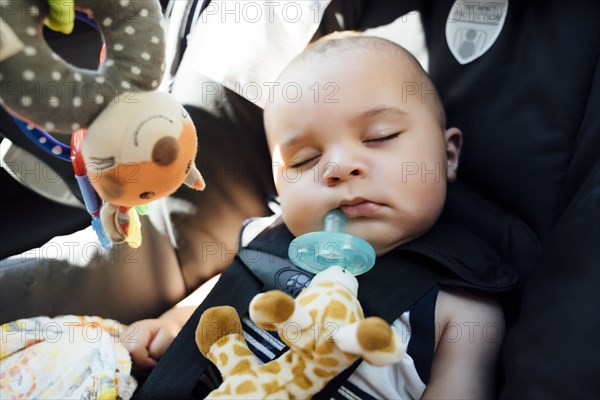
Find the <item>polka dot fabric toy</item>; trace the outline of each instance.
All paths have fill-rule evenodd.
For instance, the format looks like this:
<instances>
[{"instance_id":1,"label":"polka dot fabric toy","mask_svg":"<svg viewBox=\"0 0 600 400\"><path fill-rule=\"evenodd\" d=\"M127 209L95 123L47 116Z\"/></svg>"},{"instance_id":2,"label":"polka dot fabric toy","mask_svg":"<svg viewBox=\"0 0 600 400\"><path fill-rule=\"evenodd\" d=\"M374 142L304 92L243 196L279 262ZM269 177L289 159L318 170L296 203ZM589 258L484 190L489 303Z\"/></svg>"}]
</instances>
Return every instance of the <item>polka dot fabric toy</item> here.
<instances>
[{"instance_id":1,"label":"polka dot fabric toy","mask_svg":"<svg viewBox=\"0 0 600 400\"><path fill-rule=\"evenodd\" d=\"M88 1L83 0L69 1L0 0L0 100L7 111L28 125L30 131L40 130L52 133L78 133L83 138L80 147L83 159L79 165L89 180L103 202L100 218L105 231L112 242L129 242L131 218L138 219L133 208L170 194L184 183L195 189L202 190L205 182L194 164L197 147L196 130L187 112L170 94L156 91L165 72L164 20L159 2L146 0ZM80 69L66 62L49 47L43 36L44 23L53 29L68 33L72 30L76 10L94 22L104 41L100 67L96 70Z\"/></svg>"}]
</instances>

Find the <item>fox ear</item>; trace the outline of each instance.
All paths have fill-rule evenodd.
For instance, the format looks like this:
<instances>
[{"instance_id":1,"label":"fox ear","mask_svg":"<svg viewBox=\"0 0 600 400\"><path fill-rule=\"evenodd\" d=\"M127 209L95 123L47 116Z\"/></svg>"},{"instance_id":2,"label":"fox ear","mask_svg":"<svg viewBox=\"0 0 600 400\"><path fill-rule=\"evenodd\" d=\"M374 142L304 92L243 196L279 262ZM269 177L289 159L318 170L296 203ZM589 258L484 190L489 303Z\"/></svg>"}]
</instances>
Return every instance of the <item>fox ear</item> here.
<instances>
[{"instance_id":1,"label":"fox ear","mask_svg":"<svg viewBox=\"0 0 600 400\"><path fill-rule=\"evenodd\" d=\"M206 185L203 178L201 174L194 164L189 172L185 179L184 184L195 190L203 190Z\"/></svg>"},{"instance_id":2,"label":"fox ear","mask_svg":"<svg viewBox=\"0 0 600 400\"><path fill-rule=\"evenodd\" d=\"M102 226L106 234L112 243L122 243L126 240L126 235L120 228L117 222L118 214L118 206L110 203L104 203L100 210L100 218Z\"/></svg>"}]
</instances>

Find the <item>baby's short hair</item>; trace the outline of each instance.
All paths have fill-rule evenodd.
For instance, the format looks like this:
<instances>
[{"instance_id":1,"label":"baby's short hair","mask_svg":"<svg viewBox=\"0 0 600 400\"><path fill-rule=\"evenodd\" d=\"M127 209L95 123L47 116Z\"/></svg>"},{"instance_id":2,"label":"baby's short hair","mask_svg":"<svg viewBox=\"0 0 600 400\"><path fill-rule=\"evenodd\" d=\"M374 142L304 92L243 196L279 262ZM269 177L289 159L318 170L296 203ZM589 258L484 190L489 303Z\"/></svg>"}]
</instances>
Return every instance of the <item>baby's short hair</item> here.
<instances>
[{"instance_id":1,"label":"baby's short hair","mask_svg":"<svg viewBox=\"0 0 600 400\"><path fill-rule=\"evenodd\" d=\"M404 64L403 67L412 69L408 72L411 73L415 80L423 82L435 91L436 95L436 100L433 106L441 124L442 128L446 128L446 119L445 112L438 95L437 89L415 56L399 44L384 38L365 35L360 32L354 31L341 31L332 33L322 37L311 44L287 66L282 74L301 63L315 57L333 55L339 54L348 51L362 50L368 52L374 51L386 57L395 58Z\"/></svg>"}]
</instances>

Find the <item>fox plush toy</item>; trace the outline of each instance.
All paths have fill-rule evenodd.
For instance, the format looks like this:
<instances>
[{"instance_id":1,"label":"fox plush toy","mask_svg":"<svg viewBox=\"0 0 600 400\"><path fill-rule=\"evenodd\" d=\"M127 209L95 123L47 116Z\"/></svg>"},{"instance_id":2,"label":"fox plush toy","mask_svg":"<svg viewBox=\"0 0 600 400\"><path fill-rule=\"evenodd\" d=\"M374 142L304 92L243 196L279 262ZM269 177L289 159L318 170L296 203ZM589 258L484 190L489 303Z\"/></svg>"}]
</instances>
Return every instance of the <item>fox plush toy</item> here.
<instances>
[{"instance_id":1,"label":"fox plush toy","mask_svg":"<svg viewBox=\"0 0 600 400\"><path fill-rule=\"evenodd\" d=\"M106 0L100 1L78 0L5 0L0 3L0 102L9 113L35 128L51 133L80 135L83 139L80 146L83 159L79 163L102 202L99 217L105 232L113 243L126 242L137 246L129 237L139 236L139 225L134 208L170 194L183 184L198 190L204 189L204 180L195 165L197 146L196 130L186 110L168 93L157 91L165 71L165 25L159 0ZM99 30L104 43L98 70L80 69L66 62L49 47L43 36L43 24L68 34L73 28L76 12Z\"/></svg>"}]
</instances>

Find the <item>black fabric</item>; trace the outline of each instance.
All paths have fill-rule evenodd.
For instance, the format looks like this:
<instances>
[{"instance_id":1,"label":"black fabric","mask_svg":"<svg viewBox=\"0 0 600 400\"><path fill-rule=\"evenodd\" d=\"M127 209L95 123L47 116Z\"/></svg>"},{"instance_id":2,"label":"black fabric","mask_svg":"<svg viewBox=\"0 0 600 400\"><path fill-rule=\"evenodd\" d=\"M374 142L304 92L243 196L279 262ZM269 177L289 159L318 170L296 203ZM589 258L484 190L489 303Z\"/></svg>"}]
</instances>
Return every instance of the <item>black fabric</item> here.
<instances>
[{"instance_id":1,"label":"black fabric","mask_svg":"<svg viewBox=\"0 0 600 400\"><path fill-rule=\"evenodd\" d=\"M513 212L530 226L543 241L564 208L565 202L560 199L567 181L581 182L587 171L569 171L579 138L595 133L582 131L582 120L589 102L590 90L600 53L600 4L596 1L579 1L572 7L566 7L562 1L511 1L503 30L493 45L484 56L466 65L460 65L451 54L445 39L445 27L453 1L430 1L421 9L429 54L429 73L438 89L447 114L448 126L457 126L462 130L464 139L460 168L460 179Z\"/></svg>"},{"instance_id":2,"label":"black fabric","mask_svg":"<svg viewBox=\"0 0 600 400\"><path fill-rule=\"evenodd\" d=\"M4 170L0 170L0 186L2 190L0 197L0 220L4 229L0 233L0 259L40 246L55 236L71 233L90 225L91 218L85 210L59 204L19 186ZM38 180L50 180L51 183L60 178L65 182L71 191L78 199L83 200L70 163L50 155L38 147L22 133L8 113L0 106L0 140L4 137L41 160L31 172L27 172L31 179L32 173ZM94 29L77 20L72 34L67 36L45 29L46 40L56 53L69 62L79 67L93 69L97 68L100 51L100 36ZM54 135L60 141L69 144L71 139L68 135ZM26 167L22 164L13 167L20 169Z\"/></svg>"},{"instance_id":3,"label":"black fabric","mask_svg":"<svg viewBox=\"0 0 600 400\"><path fill-rule=\"evenodd\" d=\"M508 210L484 198L462 182L456 182L449 185L446 198L444 209L439 221L443 223L464 227L486 243L499 255L502 260L515 269L522 281L527 279L533 266L538 265L541 259L542 247L537 235L532 231L530 227Z\"/></svg>"},{"instance_id":4,"label":"black fabric","mask_svg":"<svg viewBox=\"0 0 600 400\"><path fill-rule=\"evenodd\" d=\"M260 291L262 284L254 277L240 260L236 259L232 264L221 276L217 285L222 290L213 290L190 318L163 356L158 364L135 395L135 399L175 399L204 398L207 393L199 393L194 391L200 377L210 362L201 355L195 344L195 331L201 315L207 308L227 304L237 309L239 315L244 315L250 301L253 296Z\"/></svg>"},{"instance_id":5,"label":"black fabric","mask_svg":"<svg viewBox=\"0 0 600 400\"><path fill-rule=\"evenodd\" d=\"M59 234L67 234L84 228L90 224L91 218L85 210L57 203L41 196L24 187L10 176L5 170L0 168L0 218L2 229L0 229L0 260L43 245L51 238ZM54 180L59 174L49 167L38 164L36 168L31 170L31 174L41 178L47 177Z\"/></svg>"},{"instance_id":6,"label":"black fabric","mask_svg":"<svg viewBox=\"0 0 600 400\"><path fill-rule=\"evenodd\" d=\"M410 324L410 340L407 348L407 352L414 361L416 369L422 381L427 384L431 375L431 367L434 355L435 341L435 308L439 289L438 285L433 288L411 307L409 316Z\"/></svg>"},{"instance_id":7,"label":"black fabric","mask_svg":"<svg viewBox=\"0 0 600 400\"><path fill-rule=\"evenodd\" d=\"M597 240L600 236L600 158L592 172L557 224L546 245L547 251L543 262L537 270L533 272L524 290L522 311L519 319L507 336L504 349L504 381L501 399L525 398L530 399L564 398L579 399L595 399L600 392L600 382L597 375L600 370L600 322L598 308L600 301L600 248Z\"/></svg>"}]
</instances>

